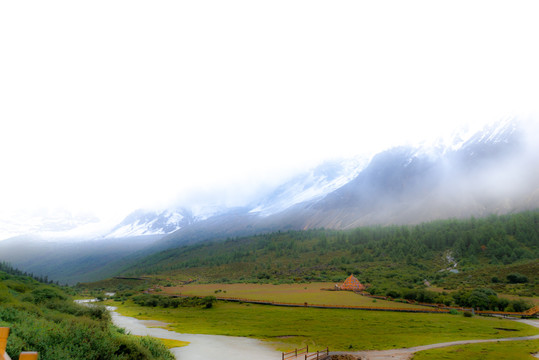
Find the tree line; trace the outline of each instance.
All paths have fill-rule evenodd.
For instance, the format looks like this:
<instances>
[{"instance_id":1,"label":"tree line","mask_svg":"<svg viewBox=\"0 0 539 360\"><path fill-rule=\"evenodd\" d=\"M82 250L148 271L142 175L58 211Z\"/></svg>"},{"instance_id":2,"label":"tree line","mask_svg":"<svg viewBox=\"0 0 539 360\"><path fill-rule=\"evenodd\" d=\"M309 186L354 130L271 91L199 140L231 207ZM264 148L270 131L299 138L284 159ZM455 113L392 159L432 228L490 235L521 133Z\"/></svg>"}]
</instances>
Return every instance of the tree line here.
<instances>
[{"instance_id":1,"label":"tree line","mask_svg":"<svg viewBox=\"0 0 539 360\"><path fill-rule=\"evenodd\" d=\"M148 274L195 268L214 268L234 264L252 264L245 267L246 271L255 272L259 278L270 277L291 277L305 275L305 269L311 269L317 266L329 271L336 270L349 271L354 269L355 264L372 263L382 261L403 262L418 268L424 267L423 261L430 261L440 257L441 252L448 251L460 262L474 264L481 258L491 264L509 265L523 260L531 260L539 258L539 211L529 211L507 215L494 215L484 218L457 219L441 220L409 226L369 226L348 230L313 229L311 230L278 232L238 238L229 238L219 241L203 242L165 251L151 256L123 272L132 275Z\"/></svg>"}]
</instances>

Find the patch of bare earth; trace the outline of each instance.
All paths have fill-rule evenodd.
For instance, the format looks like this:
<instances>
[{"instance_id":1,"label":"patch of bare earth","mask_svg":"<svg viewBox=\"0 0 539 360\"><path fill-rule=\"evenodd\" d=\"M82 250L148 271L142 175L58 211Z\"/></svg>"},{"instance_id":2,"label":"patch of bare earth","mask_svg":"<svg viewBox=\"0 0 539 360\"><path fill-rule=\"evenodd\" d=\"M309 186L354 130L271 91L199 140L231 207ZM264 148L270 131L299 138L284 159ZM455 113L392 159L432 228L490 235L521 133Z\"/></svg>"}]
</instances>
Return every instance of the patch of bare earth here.
<instances>
[{"instance_id":1,"label":"patch of bare earth","mask_svg":"<svg viewBox=\"0 0 539 360\"><path fill-rule=\"evenodd\" d=\"M325 359L328 360L356 360L360 359L359 357L350 355L330 355L330 356Z\"/></svg>"},{"instance_id":2,"label":"patch of bare earth","mask_svg":"<svg viewBox=\"0 0 539 360\"><path fill-rule=\"evenodd\" d=\"M371 351L358 352L353 355L349 354L339 354L331 355L326 359L337 360L408 360L412 358L413 352L406 349L395 349L393 350Z\"/></svg>"}]
</instances>

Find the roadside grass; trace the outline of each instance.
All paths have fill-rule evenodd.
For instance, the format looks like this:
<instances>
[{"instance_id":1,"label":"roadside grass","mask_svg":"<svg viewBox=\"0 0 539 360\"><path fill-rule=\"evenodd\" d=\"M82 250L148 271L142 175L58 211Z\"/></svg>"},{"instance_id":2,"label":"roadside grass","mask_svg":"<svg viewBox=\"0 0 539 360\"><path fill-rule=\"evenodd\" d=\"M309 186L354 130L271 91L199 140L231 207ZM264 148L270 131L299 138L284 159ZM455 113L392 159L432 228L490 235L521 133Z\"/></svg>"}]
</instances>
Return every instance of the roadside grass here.
<instances>
[{"instance_id":1,"label":"roadside grass","mask_svg":"<svg viewBox=\"0 0 539 360\"><path fill-rule=\"evenodd\" d=\"M518 341L502 342L461 345L443 348L422 351L415 354L412 360L458 360L462 359L473 360L486 360L490 359L495 360L501 359L524 360L536 359L530 354L539 353L539 340L529 340L527 341Z\"/></svg>"},{"instance_id":2,"label":"roadside grass","mask_svg":"<svg viewBox=\"0 0 539 360\"><path fill-rule=\"evenodd\" d=\"M331 283L280 284L279 285L265 284L251 284L240 283L236 284L192 284L174 287L163 287L163 293L174 295L209 296L249 299L250 300L260 300L287 303L295 303L302 304L306 302L309 304L326 305L367 306L372 306L386 308L425 308L427 307L404 303L375 299L359 295L349 291L328 291L320 289L332 289L335 284Z\"/></svg>"},{"instance_id":3,"label":"roadside grass","mask_svg":"<svg viewBox=\"0 0 539 360\"><path fill-rule=\"evenodd\" d=\"M256 338L271 342L279 351L307 345L314 350L328 347L332 350L349 351L400 348L460 340L529 336L538 334L539 330L528 325L497 318L471 317L467 318L460 315L438 314L423 314L392 312L333 309L291 308L261 305L218 302L210 309L192 308L177 308L141 307L128 301L123 304L114 303L120 314L147 320L151 319L169 323L169 329L182 333L239 336Z\"/></svg>"}]
</instances>

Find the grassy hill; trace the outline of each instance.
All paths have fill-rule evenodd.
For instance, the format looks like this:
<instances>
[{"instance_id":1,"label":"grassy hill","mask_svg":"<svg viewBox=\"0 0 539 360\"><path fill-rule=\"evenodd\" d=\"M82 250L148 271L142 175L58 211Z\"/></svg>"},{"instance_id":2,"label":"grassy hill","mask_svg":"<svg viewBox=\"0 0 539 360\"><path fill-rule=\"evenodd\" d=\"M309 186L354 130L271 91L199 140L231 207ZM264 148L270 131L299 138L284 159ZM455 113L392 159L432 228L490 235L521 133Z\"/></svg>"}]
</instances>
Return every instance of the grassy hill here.
<instances>
[{"instance_id":1,"label":"grassy hill","mask_svg":"<svg viewBox=\"0 0 539 360\"><path fill-rule=\"evenodd\" d=\"M111 325L109 312L103 307L86 307L74 303L69 290L55 285L42 283L3 263L0 266L0 327L10 327L11 331L7 342L7 352L12 359L16 360L21 351L38 351L40 360L57 359L73 360L92 359L139 359L172 360L173 357L159 341L148 337L137 337L125 334L124 330Z\"/></svg>"},{"instance_id":2,"label":"grassy hill","mask_svg":"<svg viewBox=\"0 0 539 360\"><path fill-rule=\"evenodd\" d=\"M539 294L539 211L530 211L517 214L460 220L454 219L433 222L412 226L384 226L363 227L346 231L318 229L313 230L280 232L201 243L169 250L154 254L127 268L122 274L130 276L148 275L170 282L192 279L196 279L200 282L241 282L280 283L308 281L325 281L338 282L352 272L363 282L371 284L370 291L375 294L384 294L389 291L424 287L429 284L450 290L459 288L494 287L499 292L533 296ZM516 282L510 275L517 275Z\"/></svg>"}]
</instances>

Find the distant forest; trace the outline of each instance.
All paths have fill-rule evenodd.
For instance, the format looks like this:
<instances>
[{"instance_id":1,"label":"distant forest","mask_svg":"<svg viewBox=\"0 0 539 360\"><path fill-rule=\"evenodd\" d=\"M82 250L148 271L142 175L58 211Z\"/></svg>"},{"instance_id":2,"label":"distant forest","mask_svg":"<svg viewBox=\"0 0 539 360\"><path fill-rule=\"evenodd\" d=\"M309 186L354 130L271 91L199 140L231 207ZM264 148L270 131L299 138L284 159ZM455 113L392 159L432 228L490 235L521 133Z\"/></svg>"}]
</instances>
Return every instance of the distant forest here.
<instances>
[{"instance_id":1,"label":"distant forest","mask_svg":"<svg viewBox=\"0 0 539 360\"><path fill-rule=\"evenodd\" d=\"M507 268L516 264L536 262L539 257L539 210L507 215L492 215L485 218L453 219L436 221L410 226L371 226L342 231L321 229L281 232L195 244L165 251L153 255L123 272L130 275L163 274L198 278L203 281L264 281L268 282L287 281L339 281L345 274L352 273L360 275L360 280L370 282L382 276L393 277L389 270L408 273L400 282L400 286L423 282L426 278L436 280L447 277L449 272L439 272L453 265L450 260L458 262L458 271L471 271L487 266L495 268ZM379 270L382 263L385 270ZM500 278L505 278L505 274L500 274Z\"/></svg>"},{"instance_id":2,"label":"distant forest","mask_svg":"<svg viewBox=\"0 0 539 360\"><path fill-rule=\"evenodd\" d=\"M48 284L52 284L55 283L51 280L49 280L47 276L39 276L35 275L32 273L28 273L20 270L14 267L10 264L4 261L0 262L0 271L2 271L6 273L11 275L22 276L26 276L31 278L41 283ZM59 285L58 281L56 284Z\"/></svg>"}]
</instances>

